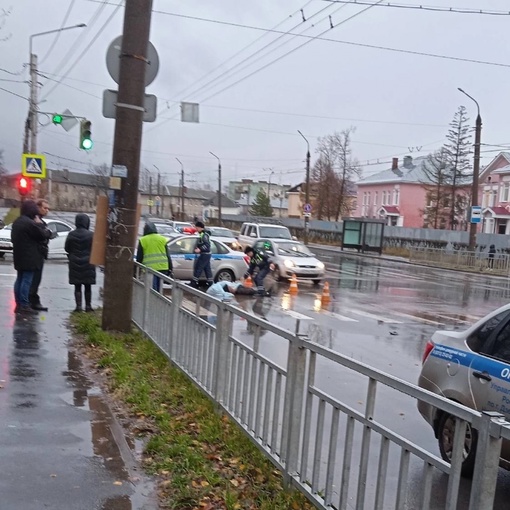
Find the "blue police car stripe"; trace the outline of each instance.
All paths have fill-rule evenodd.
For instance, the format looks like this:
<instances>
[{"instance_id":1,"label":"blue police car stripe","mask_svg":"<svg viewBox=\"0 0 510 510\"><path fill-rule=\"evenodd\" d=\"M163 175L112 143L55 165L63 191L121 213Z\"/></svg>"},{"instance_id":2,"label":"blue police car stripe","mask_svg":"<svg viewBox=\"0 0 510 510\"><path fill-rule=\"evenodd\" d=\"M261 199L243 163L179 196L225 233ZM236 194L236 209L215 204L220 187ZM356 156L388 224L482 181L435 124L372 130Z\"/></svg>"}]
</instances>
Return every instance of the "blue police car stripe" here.
<instances>
[{"instance_id":1,"label":"blue police car stripe","mask_svg":"<svg viewBox=\"0 0 510 510\"><path fill-rule=\"evenodd\" d=\"M431 356L460 364L474 370L482 372L486 372L491 376L506 381L510 382L510 364L490 358L484 356L473 352L460 350L440 344L436 344L430 355Z\"/></svg>"}]
</instances>

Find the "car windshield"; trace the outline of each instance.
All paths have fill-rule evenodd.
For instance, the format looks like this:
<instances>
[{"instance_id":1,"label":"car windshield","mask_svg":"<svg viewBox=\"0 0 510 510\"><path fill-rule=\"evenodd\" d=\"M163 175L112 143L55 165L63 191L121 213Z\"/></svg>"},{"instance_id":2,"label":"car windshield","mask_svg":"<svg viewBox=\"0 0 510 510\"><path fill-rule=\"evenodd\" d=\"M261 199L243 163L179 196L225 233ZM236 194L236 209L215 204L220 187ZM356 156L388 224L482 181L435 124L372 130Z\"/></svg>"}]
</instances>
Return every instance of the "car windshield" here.
<instances>
[{"instance_id":1,"label":"car windshield","mask_svg":"<svg viewBox=\"0 0 510 510\"><path fill-rule=\"evenodd\" d=\"M172 226L164 224L156 224L157 232L163 236L177 233L177 232Z\"/></svg>"},{"instance_id":2,"label":"car windshield","mask_svg":"<svg viewBox=\"0 0 510 510\"><path fill-rule=\"evenodd\" d=\"M224 228L210 228L211 235L213 236L229 238L235 238L234 234L228 229Z\"/></svg>"},{"instance_id":3,"label":"car windshield","mask_svg":"<svg viewBox=\"0 0 510 510\"><path fill-rule=\"evenodd\" d=\"M292 239L291 235L289 231L286 227L268 226L260 226L260 237L275 239L286 239L290 240Z\"/></svg>"},{"instance_id":4,"label":"car windshield","mask_svg":"<svg viewBox=\"0 0 510 510\"><path fill-rule=\"evenodd\" d=\"M304 245L299 243L278 243L278 249L280 254L286 254L284 255L292 254L293 256L308 257L313 255L308 248Z\"/></svg>"}]
</instances>

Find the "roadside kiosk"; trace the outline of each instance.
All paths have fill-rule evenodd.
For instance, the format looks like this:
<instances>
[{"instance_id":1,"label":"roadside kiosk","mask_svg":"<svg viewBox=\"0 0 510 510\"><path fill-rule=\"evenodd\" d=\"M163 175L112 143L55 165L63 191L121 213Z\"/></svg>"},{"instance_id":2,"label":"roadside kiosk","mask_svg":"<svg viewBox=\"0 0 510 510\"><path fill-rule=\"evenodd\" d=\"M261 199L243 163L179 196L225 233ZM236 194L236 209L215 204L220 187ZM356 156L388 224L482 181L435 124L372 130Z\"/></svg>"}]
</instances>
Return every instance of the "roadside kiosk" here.
<instances>
[{"instance_id":1,"label":"roadside kiosk","mask_svg":"<svg viewBox=\"0 0 510 510\"><path fill-rule=\"evenodd\" d=\"M343 219L342 251L346 248L350 248L357 249L359 253L372 252L382 254L384 229L384 220L378 220L372 219L361 218L357 219Z\"/></svg>"}]
</instances>

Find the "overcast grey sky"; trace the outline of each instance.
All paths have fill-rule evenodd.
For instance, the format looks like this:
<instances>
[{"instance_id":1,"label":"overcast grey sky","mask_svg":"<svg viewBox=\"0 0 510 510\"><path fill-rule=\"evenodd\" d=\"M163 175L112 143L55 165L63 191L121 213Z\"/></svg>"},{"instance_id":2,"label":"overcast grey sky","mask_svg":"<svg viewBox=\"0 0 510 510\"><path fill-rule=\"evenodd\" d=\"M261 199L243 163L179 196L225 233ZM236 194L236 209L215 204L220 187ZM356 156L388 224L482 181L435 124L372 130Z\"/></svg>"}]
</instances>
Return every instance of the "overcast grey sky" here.
<instances>
[{"instance_id":1,"label":"overcast grey sky","mask_svg":"<svg viewBox=\"0 0 510 510\"><path fill-rule=\"evenodd\" d=\"M208 152L215 152L222 160L225 181L244 177L265 179L273 168L273 182L296 183L303 179L306 144L296 131L300 129L309 140L313 157L317 137L355 125L352 153L362 162L365 176L388 166L372 164L407 154L424 155L442 145L447 127L460 103L466 105L473 125L477 107L456 89L461 86L480 103L483 121L482 143L510 145L508 106L510 16L466 14L334 3L322 0L187 0L154 0L151 39L159 54L161 71L146 91L158 97L158 120L145 124L142 163L150 170L167 174L167 184L178 184L179 158L184 164L189 187L194 181L216 185L216 161ZM88 28L62 32L55 44L55 35L35 37L33 51L39 56L41 112L61 112L66 109L92 120L95 147L88 153L79 150L77 127L69 133L51 124L40 129L37 152L47 152L49 167L85 170L89 164L111 163L114 120L102 117L102 90L117 88L106 69L105 56L109 43L122 32L123 3L118 0L0 0L0 7L11 10L0 33L10 39L0 43L0 80L0 87L26 98L29 92L27 67L29 35L78 23L88 23ZM23 130L28 101L0 89L1 118L0 145L8 171L20 171ZM487 12L509 10L508 0L402 0L401 4L483 9ZM503 64L493 65L444 59L338 43L330 39ZM179 102L183 100L201 103L200 125L179 122ZM482 165L491 159L498 147L484 147ZM282 35L266 29L308 36ZM48 125L49 119L40 115L40 122Z\"/></svg>"}]
</instances>

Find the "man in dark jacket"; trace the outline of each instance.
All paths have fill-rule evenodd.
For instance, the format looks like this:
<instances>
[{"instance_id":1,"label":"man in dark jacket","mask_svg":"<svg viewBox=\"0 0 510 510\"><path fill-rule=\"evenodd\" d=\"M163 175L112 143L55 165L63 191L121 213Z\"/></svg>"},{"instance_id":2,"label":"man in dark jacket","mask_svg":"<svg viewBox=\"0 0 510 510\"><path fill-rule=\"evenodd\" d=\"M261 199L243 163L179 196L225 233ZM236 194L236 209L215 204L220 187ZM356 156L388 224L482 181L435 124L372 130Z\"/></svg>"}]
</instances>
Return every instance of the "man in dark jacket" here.
<instances>
[{"instance_id":1,"label":"man in dark jacket","mask_svg":"<svg viewBox=\"0 0 510 510\"><path fill-rule=\"evenodd\" d=\"M35 272L42 269L44 260L44 256L40 249L40 243L52 237L52 232L46 228L38 216L39 212L37 205L33 200L26 200L21 203L20 217L15 220L12 227L11 236L13 247L13 256L14 266L17 272L17 277L14 286L14 292L16 304L16 313L37 313L31 308L29 300L29 293L31 285Z\"/></svg>"},{"instance_id":2,"label":"man in dark jacket","mask_svg":"<svg viewBox=\"0 0 510 510\"><path fill-rule=\"evenodd\" d=\"M276 268L267 255L261 253L250 246L246 246L244 253L250 257L249 267L244 276L244 278L253 275L256 268L258 270L253 279L256 286L258 295L263 296L267 295L264 286L263 281L269 272Z\"/></svg>"},{"instance_id":3,"label":"man in dark jacket","mask_svg":"<svg viewBox=\"0 0 510 510\"><path fill-rule=\"evenodd\" d=\"M140 238L137 249L136 261L152 269L168 276L172 276L172 262L168 248L168 239L157 233L157 229L154 223L148 221L144 227L144 235ZM154 274L152 288L158 291L160 290L160 278Z\"/></svg>"},{"instance_id":4,"label":"man in dark jacket","mask_svg":"<svg viewBox=\"0 0 510 510\"><path fill-rule=\"evenodd\" d=\"M38 292L42 277L43 266L41 266L41 269L35 270L29 294L29 300L33 309L40 311L46 311L49 309L42 305ZM42 222L42 224L46 226L43 218L49 213L49 205L47 201L43 199L39 199L36 203L39 211L38 217ZM44 266L44 260L48 258L49 248L49 240L45 238L39 245L41 251L43 255L43 264Z\"/></svg>"},{"instance_id":5,"label":"man in dark jacket","mask_svg":"<svg viewBox=\"0 0 510 510\"><path fill-rule=\"evenodd\" d=\"M214 283L211 267L211 243L209 234L205 230L204 222L198 221L195 224L198 234L198 236L194 251L196 255L195 261L193 278L191 282L191 286L198 289L199 283L199 279L202 273L205 272L208 288Z\"/></svg>"},{"instance_id":6,"label":"man in dark jacket","mask_svg":"<svg viewBox=\"0 0 510 510\"><path fill-rule=\"evenodd\" d=\"M69 283L75 287L74 293L76 305L75 312L82 312L82 284L84 288L85 300L85 312L93 312L91 304L92 291L91 286L96 283L96 270L94 265L90 264L90 256L92 248L93 234L89 229L90 223L90 218L85 213L78 213L75 218L75 223L76 229L68 234L65 244L65 250L67 254L69 262Z\"/></svg>"}]
</instances>

